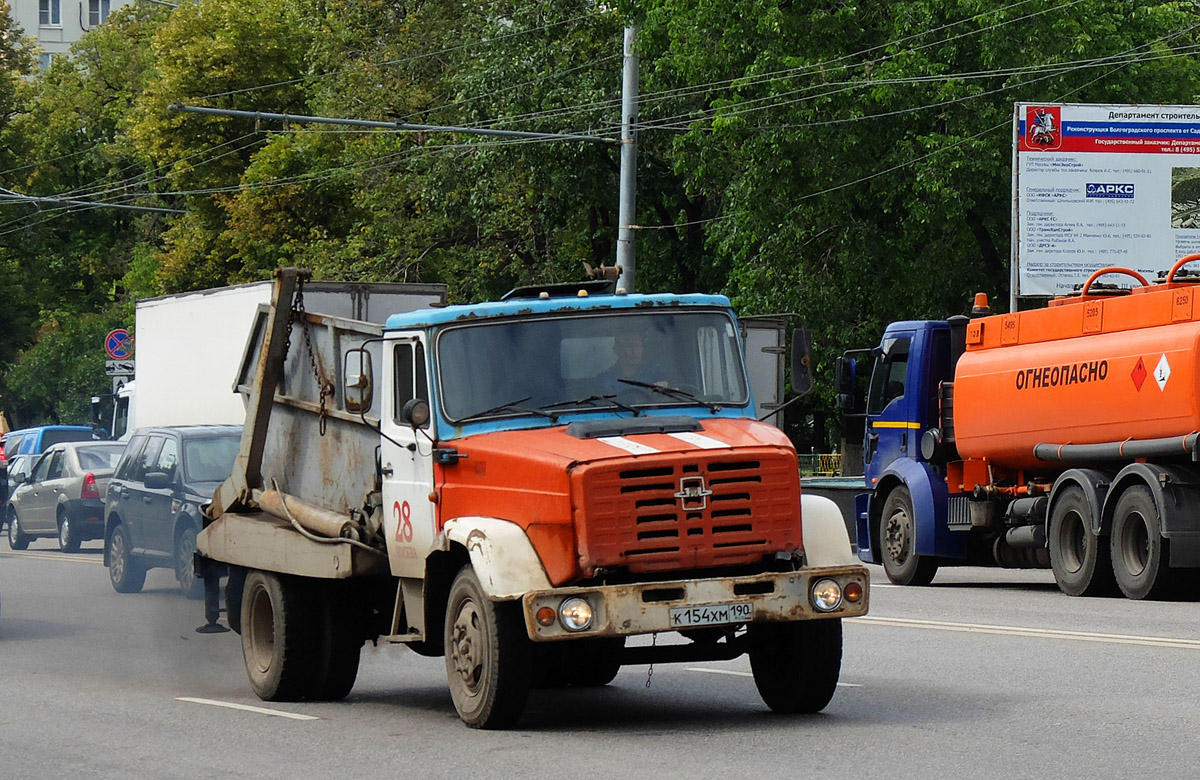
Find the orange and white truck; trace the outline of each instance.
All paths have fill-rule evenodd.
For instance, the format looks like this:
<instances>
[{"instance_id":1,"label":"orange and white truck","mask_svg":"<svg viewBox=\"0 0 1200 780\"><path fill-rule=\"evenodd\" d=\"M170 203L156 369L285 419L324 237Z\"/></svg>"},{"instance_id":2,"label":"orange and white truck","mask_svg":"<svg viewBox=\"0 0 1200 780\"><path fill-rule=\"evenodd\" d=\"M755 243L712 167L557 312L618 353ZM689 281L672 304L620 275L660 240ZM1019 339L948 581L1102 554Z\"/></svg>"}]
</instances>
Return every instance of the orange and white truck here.
<instances>
[{"instance_id":1,"label":"orange and white truck","mask_svg":"<svg viewBox=\"0 0 1200 780\"><path fill-rule=\"evenodd\" d=\"M883 564L893 583L925 584L945 565L1050 566L1060 589L1070 595L1094 595L1117 590L1134 599L1172 596L1195 581L1200 563L1200 291L1200 277L1184 267L1200 258L1189 254L1152 283L1135 270L1109 267L1097 270L1075 294L1053 300L1043 309L989 315L981 298L974 317L891 323L878 347L866 403L865 482L856 507L859 556L865 561ZM852 406L854 362L845 356L838 364L844 410ZM1107 276L1123 277L1124 285L1099 282Z\"/></svg>"},{"instance_id":2,"label":"orange and white truck","mask_svg":"<svg viewBox=\"0 0 1200 780\"><path fill-rule=\"evenodd\" d=\"M277 274L272 306L261 311L244 358L240 387L248 398L245 432L234 473L216 492L198 541L197 569L206 581L206 611L214 630L220 614L219 578L227 574L225 605L228 624L240 633L251 687L264 700L342 699L354 685L362 644L369 640L403 644L420 654L444 657L452 699L462 720L473 727L504 728L520 718L531 685L607 685L622 665L729 659L748 654L760 696L776 712L815 712L829 703L840 675L843 618L867 613L868 573L853 555L841 515L825 498L801 497L796 452L781 431L756 419L737 321L721 296L612 294L589 284L516 291L500 301L395 314L382 326L307 312L295 304L305 275L286 269Z\"/></svg>"}]
</instances>

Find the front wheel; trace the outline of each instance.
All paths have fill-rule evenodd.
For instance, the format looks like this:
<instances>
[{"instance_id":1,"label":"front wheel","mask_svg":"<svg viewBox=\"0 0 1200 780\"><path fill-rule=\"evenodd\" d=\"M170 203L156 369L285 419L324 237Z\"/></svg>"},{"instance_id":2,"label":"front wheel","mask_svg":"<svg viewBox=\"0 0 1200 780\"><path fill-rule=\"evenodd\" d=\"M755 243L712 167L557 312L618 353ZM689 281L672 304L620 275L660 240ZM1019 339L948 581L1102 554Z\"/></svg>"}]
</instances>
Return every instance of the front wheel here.
<instances>
[{"instance_id":1,"label":"front wheel","mask_svg":"<svg viewBox=\"0 0 1200 780\"><path fill-rule=\"evenodd\" d=\"M117 525L108 538L107 547L108 566L111 584L118 593L136 593L142 589L146 575L146 568L133 557L126 532L122 525Z\"/></svg>"},{"instance_id":2,"label":"front wheel","mask_svg":"<svg viewBox=\"0 0 1200 780\"><path fill-rule=\"evenodd\" d=\"M756 686L763 700L772 711L788 714L811 714L823 710L832 698L839 678L843 644L841 619L832 618L788 623L753 624L749 627L750 663Z\"/></svg>"},{"instance_id":3,"label":"front wheel","mask_svg":"<svg viewBox=\"0 0 1200 780\"><path fill-rule=\"evenodd\" d=\"M885 572L892 583L903 585L927 585L933 580L938 568L937 562L927 556L921 556L916 553L916 527L912 501L909 491L904 487L896 487L889 493L884 505L879 524L879 539Z\"/></svg>"},{"instance_id":4,"label":"front wheel","mask_svg":"<svg viewBox=\"0 0 1200 780\"><path fill-rule=\"evenodd\" d=\"M175 558L175 569L176 577L183 591L189 599L197 600L204 597L204 580L196 575L194 562L197 535L194 529L186 528L180 532L176 543Z\"/></svg>"},{"instance_id":5,"label":"front wheel","mask_svg":"<svg viewBox=\"0 0 1200 780\"><path fill-rule=\"evenodd\" d=\"M494 602L488 599L472 569L468 565L459 572L450 590L444 634L445 658L449 687L455 707L462 721L472 728L497 729L513 725L524 711L530 686L530 649L519 604L515 602Z\"/></svg>"},{"instance_id":6,"label":"front wheel","mask_svg":"<svg viewBox=\"0 0 1200 780\"><path fill-rule=\"evenodd\" d=\"M11 549L16 550L25 550L32 539L22 531L20 521L15 509L10 507L8 518L8 539Z\"/></svg>"},{"instance_id":7,"label":"front wheel","mask_svg":"<svg viewBox=\"0 0 1200 780\"><path fill-rule=\"evenodd\" d=\"M58 543L61 551L70 553L77 552L80 548L80 541L75 533L70 517L64 512L61 509L58 514Z\"/></svg>"},{"instance_id":8,"label":"front wheel","mask_svg":"<svg viewBox=\"0 0 1200 780\"><path fill-rule=\"evenodd\" d=\"M1156 503L1147 486L1137 486L1126 491L1117 502L1113 518L1110 553L1116 582L1122 592L1130 599L1161 599L1172 586L1169 565L1169 542L1161 535L1161 521Z\"/></svg>"}]
</instances>

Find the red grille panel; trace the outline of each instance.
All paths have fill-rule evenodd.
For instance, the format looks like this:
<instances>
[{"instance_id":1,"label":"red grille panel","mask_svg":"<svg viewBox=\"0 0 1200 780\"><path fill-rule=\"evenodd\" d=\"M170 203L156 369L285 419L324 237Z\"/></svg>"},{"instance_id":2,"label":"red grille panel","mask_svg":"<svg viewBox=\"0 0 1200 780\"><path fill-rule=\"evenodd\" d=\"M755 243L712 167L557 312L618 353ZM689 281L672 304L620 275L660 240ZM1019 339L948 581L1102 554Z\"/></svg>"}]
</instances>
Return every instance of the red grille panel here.
<instances>
[{"instance_id":1,"label":"red grille panel","mask_svg":"<svg viewBox=\"0 0 1200 780\"><path fill-rule=\"evenodd\" d=\"M801 546L798 469L794 457L784 450L764 449L663 455L580 466L573 475L575 520L580 539L581 565L588 572L597 567L624 567L635 572L750 564L773 552L798 550Z\"/></svg>"}]
</instances>

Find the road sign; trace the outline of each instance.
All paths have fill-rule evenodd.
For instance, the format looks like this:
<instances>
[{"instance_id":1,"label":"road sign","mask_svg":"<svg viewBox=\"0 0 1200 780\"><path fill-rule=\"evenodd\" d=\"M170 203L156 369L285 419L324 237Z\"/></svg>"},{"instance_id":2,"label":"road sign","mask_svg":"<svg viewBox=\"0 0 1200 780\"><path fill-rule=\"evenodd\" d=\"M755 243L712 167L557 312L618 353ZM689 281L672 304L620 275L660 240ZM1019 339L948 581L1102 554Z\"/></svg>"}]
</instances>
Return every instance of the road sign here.
<instances>
[{"instance_id":1,"label":"road sign","mask_svg":"<svg viewBox=\"0 0 1200 780\"><path fill-rule=\"evenodd\" d=\"M106 360L105 365L106 375L113 376L133 376L135 372L135 363L131 360Z\"/></svg>"},{"instance_id":2,"label":"road sign","mask_svg":"<svg viewBox=\"0 0 1200 780\"><path fill-rule=\"evenodd\" d=\"M105 338L105 351L112 360L125 361L133 357L133 339L126 329L121 328L110 331Z\"/></svg>"}]
</instances>

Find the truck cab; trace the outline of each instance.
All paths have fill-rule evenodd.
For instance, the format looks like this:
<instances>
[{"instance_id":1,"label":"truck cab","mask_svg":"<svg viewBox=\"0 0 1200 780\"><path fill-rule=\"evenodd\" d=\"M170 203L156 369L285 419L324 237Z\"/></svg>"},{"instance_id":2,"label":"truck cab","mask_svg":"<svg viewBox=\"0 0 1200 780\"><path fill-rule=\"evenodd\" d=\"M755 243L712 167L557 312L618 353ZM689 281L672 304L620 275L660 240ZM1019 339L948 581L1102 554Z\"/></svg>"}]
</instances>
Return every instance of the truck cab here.
<instances>
[{"instance_id":1,"label":"truck cab","mask_svg":"<svg viewBox=\"0 0 1200 780\"><path fill-rule=\"evenodd\" d=\"M936 571L936 559L963 557L966 553L966 535L951 533L946 523L947 491L943 470L930 461L942 421L943 388L953 380L952 332L947 320L893 322L887 327L878 346L872 350L874 359L866 397L863 454L866 491L856 498L856 527L859 557L866 562L883 564L890 578L907 585L930 580Z\"/></svg>"}]
</instances>

